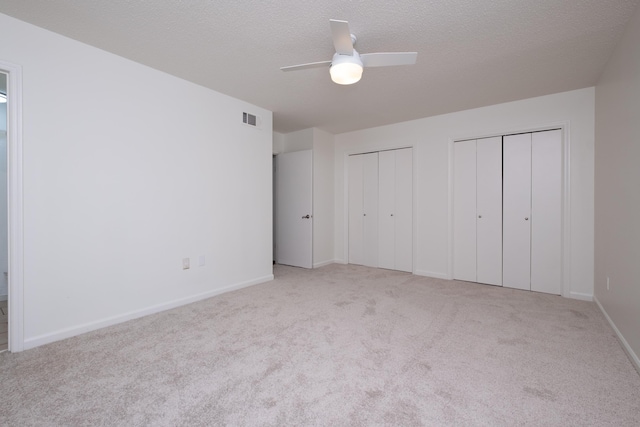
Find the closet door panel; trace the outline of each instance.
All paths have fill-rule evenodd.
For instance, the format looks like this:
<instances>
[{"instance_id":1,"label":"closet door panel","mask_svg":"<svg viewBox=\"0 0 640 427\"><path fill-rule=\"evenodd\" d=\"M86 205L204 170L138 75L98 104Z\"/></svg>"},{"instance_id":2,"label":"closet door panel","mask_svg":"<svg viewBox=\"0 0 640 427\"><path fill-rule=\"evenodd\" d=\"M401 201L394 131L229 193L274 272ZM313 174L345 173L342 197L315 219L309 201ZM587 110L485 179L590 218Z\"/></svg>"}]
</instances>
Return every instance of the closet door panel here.
<instances>
[{"instance_id":1,"label":"closet door panel","mask_svg":"<svg viewBox=\"0 0 640 427\"><path fill-rule=\"evenodd\" d=\"M503 145L503 281L503 286L520 289L530 290L530 241L531 231L530 227L531 205L531 134L504 136Z\"/></svg>"},{"instance_id":2,"label":"closet door panel","mask_svg":"<svg viewBox=\"0 0 640 427\"><path fill-rule=\"evenodd\" d=\"M495 137L477 140L476 150L477 172L476 188L477 240L477 282L495 285L502 285L502 137Z\"/></svg>"},{"instance_id":3,"label":"closet door panel","mask_svg":"<svg viewBox=\"0 0 640 427\"><path fill-rule=\"evenodd\" d=\"M348 241L348 262L351 264L357 264L362 265L364 262L364 242L363 229L364 225L363 218L363 155L353 155L348 157Z\"/></svg>"},{"instance_id":4,"label":"closet door panel","mask_svg":"<svg viewBox=\"0 0 640 427\"><path fill-rule=\"evenodd\" d=\"M476 281L476 140L454 142L454 279L470 281Z\"/></svg>"},{"instance_id":5,"label":"closet door panel","mask_svg":"<svg viewBox=\"0 0 640 427\"><path fill-rule=\"evenodd\" d=\"M395 208L394 212L395 234L395 269L400 271L413 272L413 175L412 168L413 164L411 147L405 149L395 150Z\"/></svg>"},{"instance_id":6,"label":"closet door panel","mask_svg":"<svg viewBox=\"0 0 640 427\"><path fill-rule=\"evenodd\" d=\"M378 237L378 153L371 153L362 155L363 159L363 234L363 265L374 267L378 267L378 246L379 242Z\"/></svg>"},{"instance_id":7,"label":"closet door panel","mask_svg":"<svg viewBox=\"0 0 640 427\"><path fill-rule=\"evenodd\" d=\"M395 219L394 215L395 201L395 151L383 151L378 154L379 164L379 228L378 265L380 268L391 269L395 269Z\"/></svg>"},{"instance_id":8,"label":"closet door panel","mask_svg":"<svg viewBox=\"0 0 640 427\"><path fill-rule=\"evenodd\" d=\"M562 271L561 261L562 257L561 225L562 189L562 173L561 130L532 133L532 180L531 247L531 290L561 295Z\"/></svg>"}]
</instances>

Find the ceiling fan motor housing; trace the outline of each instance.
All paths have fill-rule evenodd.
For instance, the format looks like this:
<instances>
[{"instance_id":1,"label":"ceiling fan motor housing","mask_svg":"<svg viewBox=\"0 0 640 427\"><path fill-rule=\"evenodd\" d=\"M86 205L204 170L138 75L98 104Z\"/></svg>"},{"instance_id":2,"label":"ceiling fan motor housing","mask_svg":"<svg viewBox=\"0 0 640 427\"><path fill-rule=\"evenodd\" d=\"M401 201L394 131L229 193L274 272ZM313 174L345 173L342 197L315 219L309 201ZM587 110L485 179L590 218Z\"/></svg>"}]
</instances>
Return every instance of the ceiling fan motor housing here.
<instances>
[{"instance_id":1,"label":"ceiling fan motor housing","mask_svg":"<svg viewBox=\"0 0 640 427\"><path fill-rule=\"evenodd\" d=\"M338 53L334 54L331 65L330 70L331 77L334 82L338 84L347 85L355 83L361 79L363 68L363 64L357 51L354 49L352 55L342 55Z\"/></svg>"}]
</instances>

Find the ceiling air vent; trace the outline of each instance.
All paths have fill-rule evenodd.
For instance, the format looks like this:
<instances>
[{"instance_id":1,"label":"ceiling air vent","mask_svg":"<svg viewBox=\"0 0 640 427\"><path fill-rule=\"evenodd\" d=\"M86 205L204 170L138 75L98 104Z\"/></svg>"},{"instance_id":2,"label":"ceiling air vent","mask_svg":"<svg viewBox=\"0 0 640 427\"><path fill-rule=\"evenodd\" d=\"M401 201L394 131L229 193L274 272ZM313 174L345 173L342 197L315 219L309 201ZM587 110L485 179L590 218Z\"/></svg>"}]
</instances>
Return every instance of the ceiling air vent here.
<instances>
[{"instance_id":1,"label":"ceiling air vent","mask_svg":"<svg viewBox=\"0 0 640 427\"><path fill-rule=\"evenodd\" d=\"M258 123L259 119L260 118L255 115L249 113L243 112L243 123L251 126L258 127Z\"/></svg>"}]
</instances>

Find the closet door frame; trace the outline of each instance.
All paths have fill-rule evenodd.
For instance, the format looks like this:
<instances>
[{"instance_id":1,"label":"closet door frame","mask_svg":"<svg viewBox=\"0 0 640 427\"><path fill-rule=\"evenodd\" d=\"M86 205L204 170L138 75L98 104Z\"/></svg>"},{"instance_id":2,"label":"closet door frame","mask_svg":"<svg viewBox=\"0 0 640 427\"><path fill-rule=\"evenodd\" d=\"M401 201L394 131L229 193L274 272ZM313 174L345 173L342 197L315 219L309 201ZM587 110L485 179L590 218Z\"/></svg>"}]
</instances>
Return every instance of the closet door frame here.
<instances>
[{"instance_id":1,"label":"closet door frame","mask_svg":"<svg viewBox=\"0 0 640 427\"><path fill-rule=\"evenodd\" d=\"M571 138L570 123L566 121L545 124L528 128L506 129L502 131L489 133L481 133L450 136L448 143L448 220L448 258L447 279L453 280L454 276L454 201L454 143L458 141L478 139L524 133L531 133L557 129L561 129L562 177L562 204L561 209L562 223L561 227L562 239L562 278L561 295L565 297L580 298L580 295L573 295L570 290L571 280L571 224L570 217L571 213L570 196L570 144Z\"/></svg>"},{"instance_id":2,"label":"closet door frame","mask_svg":"<svg viewBox=\"0 0 640 427\"><path fill-rule=\"evenodd\" d=\"M412 228L414 235L417 231L416 224L417 213L416 192L416 158L417 148L413 145L400 145L396 146L383 146L364 150L362 149L345 151L343 155L343 180L343 219L344 229L342 246L343 248L343 256L342 260L335 260L343 264L349 264L349 171L349 157L353 155L357 155L378 152L403 149L408 148L412 148L412 214ZM416 250L417 240L415 237L412 242L412 273L416 275Z\"/></svg>"}]
</instances>

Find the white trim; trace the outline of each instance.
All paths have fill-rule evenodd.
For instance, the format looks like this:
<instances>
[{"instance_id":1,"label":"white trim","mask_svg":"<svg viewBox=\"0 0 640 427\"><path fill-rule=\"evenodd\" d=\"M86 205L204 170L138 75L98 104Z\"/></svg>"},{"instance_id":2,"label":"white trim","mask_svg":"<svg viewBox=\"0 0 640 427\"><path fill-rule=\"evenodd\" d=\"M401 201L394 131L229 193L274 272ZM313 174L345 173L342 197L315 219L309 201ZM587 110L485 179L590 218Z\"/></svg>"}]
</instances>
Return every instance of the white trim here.
<instances>
[{"instance_id":1,"label":"white trim","mask_svg":"<svg viewBox=\"0 0 640 427\"><path fill-rule=\"evenodd\" d=\"M317 268L332 264L336 263L336 260L332 259L333 260L327 260L319 262L313 264L313 268Z\"/></svg>"},{"instance_id":2,"label":"white trim","mask_svg":"<svg viewBox=\"0 0 640 427\"><path fill-rule=\"evenodd\" d=\"M343 158L343 255L342 264L349 264L349 203L348 197L349 191L349 181L348 177L349 171L348 164L349 154L345 151Z\"/></svg>"},{"instance_id":3,"label":"white trim","mask_svg":"<svg viewBox=\"0 0 640 427\"><path fill-rule=\"evenodd\" d=\"M220 289L209 291L199 294L152 306L144 309L136 310L126 313L79 325L27 339L24 343L25 350L68 338L142 317L189 304L225 293L247 287L270 281L274 279L273 274L255 279L239 283Z\"/></svg>"},{"instance_id":4,"label":"white trim","mask_svg":"<svg viewBox=\"0 0 640 427\"><path fill-rule=\"evenodd\" d=\"M560 121L546 124L479 134L467 134L450 137L448 143L449 166L448 181L448 252L447 279L453 279L453 261L454 257L453 236L454 232L453 227L453 200L454 152L454 142L459 141L487 138L491 137L558 129L562 131L562 153L563 158L562 173L562 251L562 280L561 291L563 297L588 300L591 295L571 292L571 214L570 193L571 189L570 172L570 121Z\"/></svg>"},{"instance_id":5,"label":"white trim","mask_svg":"<svg viewBox=\"0 0 640 427\"><path fill-rule=\"evenodd\" d=\"M453 272L454 268L453 262L454 256L454 227L453 223L454 209L454 184L453 186L454 178L454 144L457 139L449 138L448 145L448 186L447 190L448 192L448 207L447 205L448 213L447 218L448 236L447 271L447 279L453 280L454 276Z\"/></svg>"},{"instance_id":6,"label":"white trim","mask_svg":"<svg viewBox=\"0 0 640 427\"><path fill-rule=\"evenodd\" d=\"M593 301L594 297L592 294L581 293L577 292L570 292L568 295L569 298L586 301L590 301L589 302Z\"/></svg>"},{"instance_id":7,"label":"white trim","mask_svg":"<svg viewBox=\"0 0 640 427\"><path fill-rule=\"evenodd\" d=\"M24 350L24 282L23 237L23 175L22 110L22 67L16 64L0 61L0 71L8 73L7 86L7 140L8 202L9 272L8 295L9 312L8 349L12 352L18 352Z\"/></svg>"},{"instance_id":8,"label":"white trim","mask_svg":"<svg viewBox=\"0 0 640 427\"><path fill-rule=\"evenodd\" d=\"M420 276L422 276L441 279L450 280L452 280L448 277L448 273L442 273L434 272L423 270L416 270L413 274Z\"/></svg>"},{"instance_id":9,"label":"white trim","mask_svg":"<svg viewBox=\"0 0 640 427\"><path fill-rule=\"evenodd\" d=\"M571 199L570 195L571 191L570 146L570 122L568 121L563 123L562 127L563 154L563 168L562 209L562 215L563 215L561 227L562 231L562 273L563 277L562 292L563 296L568 297L572 295L571 288L571 246L572 242L571 237Z\"/></svg>"},{"instance_id":10,"label":"white trim","mask_svg":"<svg viewBox=\"0 0 640 427\"><path fill-rule=\"evenodd\" d=\"M417 178L418 174L417 173L418 168L417 165L419 143L417 142L411 147L412 151L412 227L412 274L415 274L417 263L418 241L417 236L419 235L418 230L418 211L417 194L419 182Z\"/></svg>"},{"instance_id":11,"label":"white trim","mask_svg":"<svg viewBox=\"0 0 640 427\"><path fill-rule=\"evenodd\" d=\"M640 375L640 359L636 353L633 350L608 314L596 296L594 296L593 299L605 317L616 334L621 343L624 350L637 371Z\"/></svg>"},{"instance_id":12,"label":"white trim","mask_svg":"<svg viewBox=\"0 0 640 427\"><path fill-rule=\"evenodd\" d=\"M450 140L455 142L459 141L481 139L515 134L535 132L557 129L563 129L569 125L569 121L557 121L536 125L532 125L525 127L514 127L503 129L498 129L493 131L481 133L468 133L457 135L451 135Z\"/></svg>"}]
</instances>

